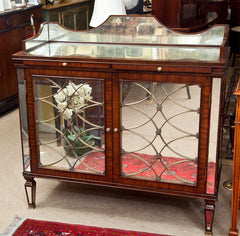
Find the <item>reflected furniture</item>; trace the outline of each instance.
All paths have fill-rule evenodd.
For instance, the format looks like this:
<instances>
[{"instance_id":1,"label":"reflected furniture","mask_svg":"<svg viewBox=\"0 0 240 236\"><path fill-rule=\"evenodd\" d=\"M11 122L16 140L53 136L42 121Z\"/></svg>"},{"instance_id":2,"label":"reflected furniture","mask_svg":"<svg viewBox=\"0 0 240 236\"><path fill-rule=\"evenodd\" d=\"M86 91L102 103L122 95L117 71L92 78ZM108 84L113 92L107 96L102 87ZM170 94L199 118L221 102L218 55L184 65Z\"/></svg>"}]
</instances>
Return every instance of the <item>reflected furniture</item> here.
<instances>
[{"instance_id":1,"label":"reflected furniture","mask_svg":"<svg viewBox=\"0 0 240 236\"><path fill-rule=\"evenodd\" d=\"M236 55L238 55L240 51L239 36L240 18L240 13L239 15L240 9L240 0L229 0L229 4L231 11L231 16L229 21L230 29L229 43L231 47L233 55L232 67L233 65L234 67L235 60L234 60Z\"/></svg>"},{"instance_id":2,"label":"reflected furniture","mask_svg":"<svg viewBox=\"0 0 240 236\"><path fill-rule=\"evenodd\" d=\"M217 15L215 11L208 11L208 0L161 0L162 1L156 0L152 0L152 14L158 18L163 24L172 29L177 31L186 32L195 32L203 30L207 28L216 23Z\"/></svg>"},{"instance_id":3,"label":"reflected furniture","mask_svg":"<svg viewBox=\"0 0 240 236\"><path fill-rule=\"evenodd\" d=\"M238 229L237 225L238 219L239 204L240 188L240 157L239 159L240 153L240 146L239 148L240 140L240 70L238 70L238 82L235 89L234 95L236 95L236 106L235 121L234 140L233 159L233 163L232 184L232 192L231 213L231 226L229 230L229 236L237 236L238 234Z\"/></svg>"},{"instance_id":4,"label":"reflected furniture","mask_svg":"<svg viewBox=\"0 0 240 236\"><path fill-rule=\"evenodd\" d=\"M213 11L215 11L217 14L217 18L216 23L221 24L225 24L227 23L228 11L228 4L229 0L208 0L208 10Z\"/></svg>"},{"instance_id":5,"label":"reflected furniture","mask_svg":"<svg viewBox=\"0 0 240 236\"><path fill-rule=\"evenodd\" d=\"M57 22L62 25L70 29L79 30L84 30L89 29L89 24L92 14L94 1L92 0L72 0L68 1L63 1L59 3L51 5L52 4L44 5L42 8L42 16L45 22L46 21Z\"/></svg>"},{"instance_id":6,"label":"reflected furniture","mask_svg":"<svg viewBox=\"0 0 240 236\"><path fill-rule=\"evenodd\" d=\"M16 71L13 64L12 59L12 54L17 52L22 49L22 41L27 38L33 36L32 28L30 24L30 16L33 14L36 30L38 30L41 22L41 5L36 6L31 6L19 8L14 8L0 13L0 77L0 114L9 110L14 107L18 104Z\"/></svg>"},{"instance_id":7,"label":"reflected furniture","mask_svg":"<svg viewBox=\"0 0 240 236\"><path fill-rule=\"evenodd\" d=\"M233 58L232 62L232 66L236 65L235 64L235 59L240 56L240 26L234 26L236 27L232 27L230 31L230 39L231 51Z\"/></svg>"},{"instance_id":8,"label":"reflected furniture","mask_svg":"<svg viewBox=\"0 0 240 236\"><path fill-rule=\"evenodd\" d=\"M239 26L240 24L240 13L239 15L240 9L240 0L229 0L229 3L231 11L231 16L229 24L230 24L230 27Z\"/></svg>"},{"instance_id":9,"label":"reflected furniture","mask_svg":"<svg viewBox=\"0 0 240 236\"><path fill-rule=\"evenodd\" d=\"M153 16L135 16L110 16L104 24L91 30L82 32L70 31L55 23L44 23L38 35L34 39L26 40L24 50L13 55L18 74L19 92L23 155L23 175L26 181L25 186L29 206L35 207L36 178L51 178L65 181L86 183L104 186L198 198L205 200L205 232L211 232L219 183L223 108L226 74L226 68L229 51L227 45L228 29L227 25L217 25L199 34L183 34L174 32L164 26ZM188 88L191 96L187 97L186 88Z\"/></svg>"}]
</instances>

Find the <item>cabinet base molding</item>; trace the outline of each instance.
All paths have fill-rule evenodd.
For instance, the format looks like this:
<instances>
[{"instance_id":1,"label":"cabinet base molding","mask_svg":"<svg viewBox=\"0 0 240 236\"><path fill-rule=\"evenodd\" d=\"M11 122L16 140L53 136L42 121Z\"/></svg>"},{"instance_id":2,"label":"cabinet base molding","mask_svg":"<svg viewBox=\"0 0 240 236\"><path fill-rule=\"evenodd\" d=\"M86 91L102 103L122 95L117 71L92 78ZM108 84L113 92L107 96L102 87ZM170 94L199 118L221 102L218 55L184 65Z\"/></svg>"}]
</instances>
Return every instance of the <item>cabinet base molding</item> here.
<instances>
[{"instance_id":1,"label":"cabinet base molding","mask_svg":"<svg viewBox=\"0 0 240 236\"><path fill-rule=\"evenodd\" d=\"M18 98L17 94L14 95L2 101L0 101L0 114L1 114L17 106L18 104Z\"/></svg>"}]
</instances>

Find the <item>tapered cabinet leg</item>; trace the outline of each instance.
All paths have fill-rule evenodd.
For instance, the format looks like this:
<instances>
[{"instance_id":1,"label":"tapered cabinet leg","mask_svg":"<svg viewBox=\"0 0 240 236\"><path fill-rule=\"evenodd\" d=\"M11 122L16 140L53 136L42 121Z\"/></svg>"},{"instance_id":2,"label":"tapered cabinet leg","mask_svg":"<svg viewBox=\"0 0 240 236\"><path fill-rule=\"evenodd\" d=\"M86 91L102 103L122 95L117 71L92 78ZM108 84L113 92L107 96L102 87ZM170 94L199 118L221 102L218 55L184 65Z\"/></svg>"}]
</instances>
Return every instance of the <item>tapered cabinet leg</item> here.
<instances>
[{"instance_id":1,"label":"tapered cabinet leg","mask_svg":"<svg viewBox=\"0 0 240 236\"><path fill-rule=\"evenodd\" d=\"M36 183L34 179L34 178L25 177L26 181L25 186L26 195L28 203L28 206L31 208L35 208L36 206L35 202L36 198Z\"/></svg>"},{"instance_id":2,"label":"tapered cabinet leg","mask_svg":"<svg viewBox=\"0 0 240 236\"><path fill-rule=\"evenodd\" d=\"M232 236L238 236L238 230L236 228L234 231L230 229L229 230L229 234L227 235Z\"/></svg>"},{"instance_id":3,"label":"tapered cabinet leg","mask_svg":"<svg viewBox=\"0 0 240 236\"><path fill-rule=\"evenodd\" d=\"M205 233L210 234L212 234L212 228L214 215L215 209L215 200L205 200L205 210L204 208L205 212Z\"/></svg>"}]
</instances>

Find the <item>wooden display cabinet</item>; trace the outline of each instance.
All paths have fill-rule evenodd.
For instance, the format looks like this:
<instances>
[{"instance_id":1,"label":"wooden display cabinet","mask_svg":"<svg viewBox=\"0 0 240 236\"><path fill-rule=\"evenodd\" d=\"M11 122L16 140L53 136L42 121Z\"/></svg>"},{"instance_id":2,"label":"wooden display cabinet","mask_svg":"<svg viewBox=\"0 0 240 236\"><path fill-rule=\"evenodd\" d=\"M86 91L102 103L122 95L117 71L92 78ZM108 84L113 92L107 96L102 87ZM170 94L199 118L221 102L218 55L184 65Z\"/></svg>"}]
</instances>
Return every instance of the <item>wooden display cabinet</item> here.
<instances>
[{"instance_id":1,"label":"wooden display cabinet","mask_svg":"<svg viewBox=\"0 0 240 236\"><path fill-rule=\"evenodd\" d=\"M44 21L58 22L60 24L68 28L76 30L84 30L89 29L89 23L92 15L93 9L93 5L94 1L92 0L72 0L68 1L63 1L57 4L51 5L49 4L42 7L42 14Z\"/></svg>"},{"instance_id":2,"label":"wooden display cabinet","mask_svg":"<svg viewBox=\"0 0 240 236\"><path fill-rule=\"evenodd\" d=\"M41 22L41 4L36 6L27 7L19 8L14 8L0 13L0 77L0 114L5 112L14 107L18 105L17 88L17 80L16 71L13 64L12 59L12 54L17 52L22 49L22 42L23 40L33 36L33 30L30 24L30 16L32 15L35 22L36 31L38 30Z\"/></svg>"},{"instance_id":3,"label":"wooden display cabinet","mask_svg":"<svg viewBox=\"0 0 240 236\"><path fill-rule=\"evenodd\" d=\"M193 197L205 200L205 210L206 232L211 232L220 173L220 151L222 127L222 112L225 86L226 68L229 51L226 45L229 28L225 25L217 25L204 32L186 35L174 32L165 27L153 16L111 16L103 25L89 31L79 32L69 31L54 23L45 23L36 37L25 42L25 50L14 55L18 74L21 123L23 151L23 174L26 181L25 187L29 206L35 207L35 192L36 186L35 177L52 178L66 181L88 183L113 187Z\"/></svg>"}]
</instances>

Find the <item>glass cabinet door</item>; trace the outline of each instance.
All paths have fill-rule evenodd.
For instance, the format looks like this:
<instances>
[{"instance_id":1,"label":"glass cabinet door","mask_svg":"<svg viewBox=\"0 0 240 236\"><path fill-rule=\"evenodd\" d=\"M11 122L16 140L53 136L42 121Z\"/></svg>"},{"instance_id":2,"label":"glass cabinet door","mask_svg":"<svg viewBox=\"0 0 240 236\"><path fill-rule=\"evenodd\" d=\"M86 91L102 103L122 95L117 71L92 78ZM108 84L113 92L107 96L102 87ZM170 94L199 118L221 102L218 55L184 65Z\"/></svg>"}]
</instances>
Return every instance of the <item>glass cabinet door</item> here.
<instances>
[{"instance_id":1,"label":"glass cabinet door","mask_svg":"<svg viewBox=\"0 0 240 236\"><path fill-rule=\"evenodd\" d=\"M104 132L104 110L103 106L104 96L104 81L100 79L63 77L33 76L33 81L35 108L36 125L37 135L37 141L39 152L39 160L38 167L50 169L66 170L70 171L100 175L104 175L105 171L105 155Z\"/></svg>"},{"instance_id":2,"label":"glass cabinet door","mask_svg":"<svg viewBox=\"0 0 240 236\"><path fill-rule=\"evenodd\" d=\"M186 84L171 82L159 82L127 81L121 80L120 105L120 123L121 131L120 140L121 146L120 153L120 173L121 179L145 180L169 183L188 185L193 187L197 185L199 158L200 109L201 105L202 87L198 84Z\"/></svg>"}]
</instances>

